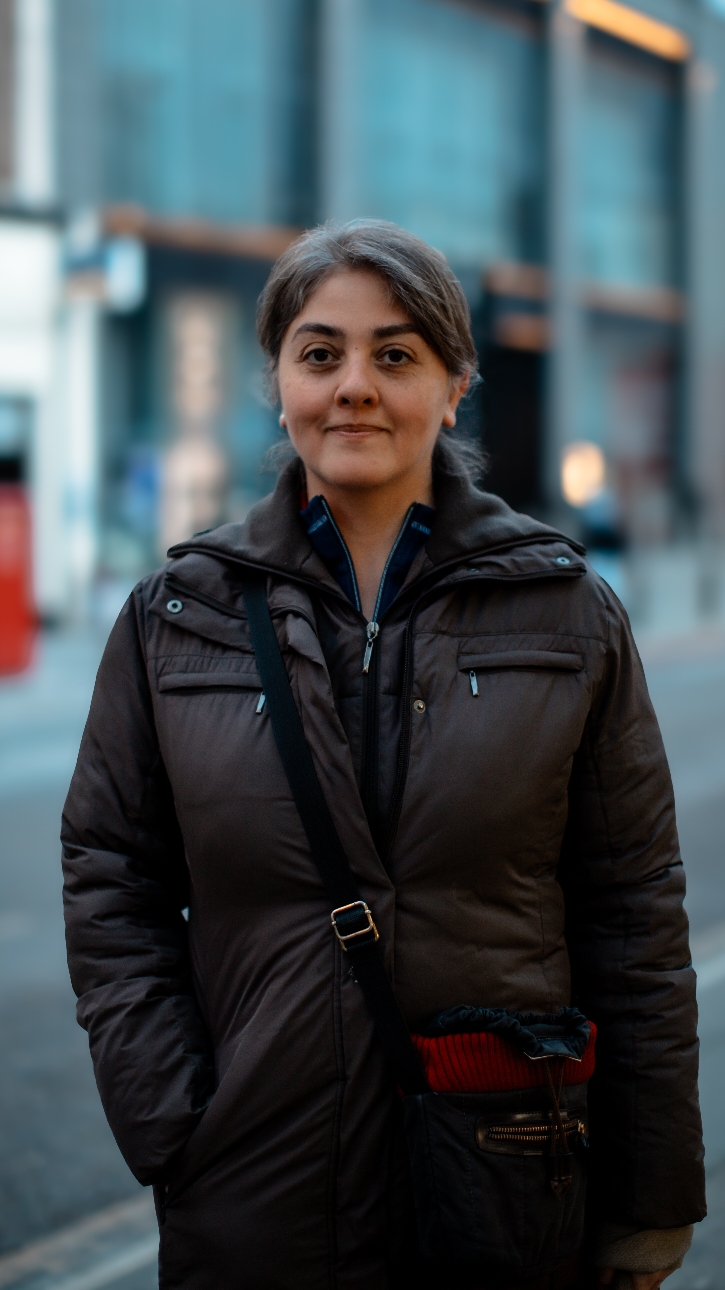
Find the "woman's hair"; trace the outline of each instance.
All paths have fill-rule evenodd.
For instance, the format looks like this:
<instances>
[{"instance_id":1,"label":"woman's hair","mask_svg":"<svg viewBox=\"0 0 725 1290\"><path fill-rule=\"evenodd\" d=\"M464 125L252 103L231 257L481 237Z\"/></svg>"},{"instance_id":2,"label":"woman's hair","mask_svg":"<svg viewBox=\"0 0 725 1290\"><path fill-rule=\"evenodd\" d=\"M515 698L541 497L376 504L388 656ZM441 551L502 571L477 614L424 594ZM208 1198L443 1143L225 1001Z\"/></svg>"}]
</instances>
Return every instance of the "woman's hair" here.
<instances>
[{"instance_id":1,"label":"woman's hair","mask_svg":"<svg viewBox=\"0 0 725 1290\"><path fill-rule=\"evenodd\" d=\"M276 262L259 299L257 314L257 333L267 360L267 380L270 394L277 400L277 367L284 334L320 284L339 268L373 271L385 281L391 293L454 378L469 373L473 385L478 381L478 359L471 331L470 310L461 285L442 254L405 229L384 220L362 219L343 224L330 222L307 231L294 241ZM441 430L460 469L475 478L483 473L485 456L471 438ZM278 464L285 454L285 444L271 451Z\"/></svg>"}]
</instances>

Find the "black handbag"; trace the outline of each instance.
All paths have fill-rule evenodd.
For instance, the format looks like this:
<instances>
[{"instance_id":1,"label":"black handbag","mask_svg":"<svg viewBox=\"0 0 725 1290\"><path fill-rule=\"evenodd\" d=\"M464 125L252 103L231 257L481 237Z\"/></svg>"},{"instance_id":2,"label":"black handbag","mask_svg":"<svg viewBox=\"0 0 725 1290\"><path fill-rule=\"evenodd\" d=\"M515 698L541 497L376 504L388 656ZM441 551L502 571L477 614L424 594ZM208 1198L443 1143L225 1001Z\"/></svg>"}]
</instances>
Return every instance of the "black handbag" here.
<instances>
[{"instance_id":1,"label":"black handbag","mask_svg":"<svg viewBox=\"0 0 725 1290\"><path fill-rule=\"evenodd\" d=\"M519 1282L548 1273L574 1256L583 1243L586 1181L584 1155L587 1127L586 1083L563 1087L564 1056L553 1025L538 1027L553 1033L539 1045L548 1075L547 1085L507 1092L443 1094L432 1091L384 967L372 911L361 898L320 785L271 619L263 577L245 575L242 582L251 638L277 748L320 876L332 904L331 925L362 989L384 1051L403 1096L404 1119L421 1251L424 1258L503 1280Z\"/></svg>"}]
</instances>

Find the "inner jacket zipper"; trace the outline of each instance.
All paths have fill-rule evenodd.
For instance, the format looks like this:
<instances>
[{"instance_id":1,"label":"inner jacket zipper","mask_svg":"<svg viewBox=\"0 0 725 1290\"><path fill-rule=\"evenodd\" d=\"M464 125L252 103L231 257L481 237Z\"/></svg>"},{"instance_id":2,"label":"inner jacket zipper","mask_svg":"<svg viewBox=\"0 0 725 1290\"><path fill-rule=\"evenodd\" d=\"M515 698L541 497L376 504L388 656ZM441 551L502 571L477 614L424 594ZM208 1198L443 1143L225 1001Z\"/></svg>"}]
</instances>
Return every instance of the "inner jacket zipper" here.
<instances>
[{"instance_id":1,"label":"inner jacket zipper","mask_svg":"<svg viewBox=\"0 0 725 1290\"><path fill-rule=\"evenodd\" d=\"M376 846L380 843L380 826L378 804L378 760L377 756L379 720L378 705L378 652L373 649L380 632L379 619L388 571L414 508L412 504L406 513L397 536L388 556L381 576L372 618L366 625L366 640L362 662L363 684L363 729L360 780L362 802ZM323 497L323 505L347 559L354 590L356 607L362 615L362 607L358 584L350 552L326 502Z\"/></svg>"},{"instance_id":2,"label":"inner jacket zipper","mask_svg":"<svg viewBox=\"0 0 725 1290\"><path fill-rule=\"evenodd\" d=\"M366 625L366 643L364 653L362 670L363 674L368 675L372 658L374 643L379 634L380 628L378 620L387 574L392 560L398 547L414 508L412 504L406 513L397 536L387 558L380 581L372 618ZM322 505L341 545L347 561L354 591L356 608L362 613L362 607L358 584L354 566L348 547L327 503L326 499L321 497Z\"/></svg>"},{"instance_id":3,"label":"inner jacket zipper","mask_svg":"<svg viewBox=\"0 0 725 1290\"><path fill-rule=\"evenodd\" d=\"M372 620L367 623L366 631L367 641L364 653L362 670L364 675L368 674L373 653L374 643L378 636L380 629L378 619L388 570L415 506L411 505L407 511L398 534L390 551L384 567L379 586Z\"/></svg>"}]
</instances>

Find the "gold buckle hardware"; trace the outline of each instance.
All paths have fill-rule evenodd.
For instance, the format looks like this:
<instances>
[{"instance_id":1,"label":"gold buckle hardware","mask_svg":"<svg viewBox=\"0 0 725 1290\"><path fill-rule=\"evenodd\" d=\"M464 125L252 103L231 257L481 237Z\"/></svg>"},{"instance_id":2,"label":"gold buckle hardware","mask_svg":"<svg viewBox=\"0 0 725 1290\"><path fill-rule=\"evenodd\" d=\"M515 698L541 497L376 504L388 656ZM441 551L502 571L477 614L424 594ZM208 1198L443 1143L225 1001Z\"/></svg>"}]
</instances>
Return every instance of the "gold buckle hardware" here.
<instances>
[{"instance_id":1,"label":"gold buckle hardware","mask_svg":"<svg viewBox=\"0 0 725 1290\"><path fill-rule=\"evenodd\" d=\"M361 937L366 937L372 930L375 942L379 941L379 933L374 923L371 911L365 901L359 900L333 910L331 916L331 923L342 949L347 952L347 942L351 942ZM351 933L341 933L337 928L336 916L347 912L356 908L367 917L367 927Z\"/></svg>"}]
</instances>

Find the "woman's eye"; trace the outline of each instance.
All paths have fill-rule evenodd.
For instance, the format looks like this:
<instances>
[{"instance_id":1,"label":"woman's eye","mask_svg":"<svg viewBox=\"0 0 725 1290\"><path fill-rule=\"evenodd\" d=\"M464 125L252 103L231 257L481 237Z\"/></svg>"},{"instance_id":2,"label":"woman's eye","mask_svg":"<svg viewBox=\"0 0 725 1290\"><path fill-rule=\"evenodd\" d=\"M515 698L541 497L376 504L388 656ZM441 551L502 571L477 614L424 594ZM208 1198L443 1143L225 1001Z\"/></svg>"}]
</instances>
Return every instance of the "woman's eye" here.
<instances>
[{"instance_id":1,"label":"woman's eye","mask_svg":"<svg viewBox=\"0 0 725 1290\"><path fill-rule=\"evenodd\" d=\"M409 356L406 352L400 349L395 348L390 350L386 351L385 358L391 365L401 365L408 360Z\"/></svg>"},{"instance_id":2,"label":"woman's eye","mask_svg":"<svg viewBox=\"0 0 725 1290\"><path fill-rule=\"evenodd\" d=\"M329 351L323 348L316 348L306 354L306 359L312 362L313 365L318 365L323 364L332 357Z\"/></svg>"}]
</instances>

